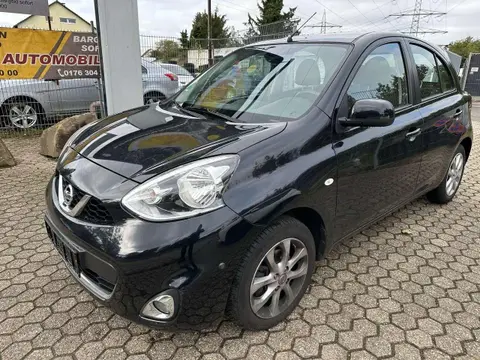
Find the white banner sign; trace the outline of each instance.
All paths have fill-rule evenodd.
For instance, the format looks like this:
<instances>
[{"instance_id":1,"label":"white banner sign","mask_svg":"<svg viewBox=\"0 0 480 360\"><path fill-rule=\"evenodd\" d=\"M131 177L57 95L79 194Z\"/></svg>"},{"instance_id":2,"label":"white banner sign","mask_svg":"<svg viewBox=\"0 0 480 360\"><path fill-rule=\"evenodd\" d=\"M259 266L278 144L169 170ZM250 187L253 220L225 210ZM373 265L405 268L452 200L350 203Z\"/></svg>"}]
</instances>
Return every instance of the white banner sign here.
<instances>
[{"instance_id":1,"label":"white banner sign","mask_svg":"<svg viewBox=\"0 0 480 360\"><path fill-rule=\"evenodd\" d=\"M14 13L18 13L35 15L49 16L48 0L0 0L0 12Z\"/></svg>"}]
</instances>

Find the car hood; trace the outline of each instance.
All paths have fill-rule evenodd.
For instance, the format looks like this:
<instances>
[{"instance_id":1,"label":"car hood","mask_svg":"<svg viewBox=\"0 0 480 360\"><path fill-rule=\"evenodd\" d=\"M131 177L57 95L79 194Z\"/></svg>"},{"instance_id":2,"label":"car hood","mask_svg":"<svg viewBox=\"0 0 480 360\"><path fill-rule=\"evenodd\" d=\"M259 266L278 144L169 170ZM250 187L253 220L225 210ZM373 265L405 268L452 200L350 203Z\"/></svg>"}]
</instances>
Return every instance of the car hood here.
<instances>
[{"instance_id":1,"label":"car hood","mask_svg":"<svg viewBox=\"0 0 480 360\"><path fill-rule=\"evenodd\" d=\"M174 105L160 107L157 103L130 110L104 119L90 125L78 135L70 146L79 154L97 164L127 178L140 183L158 174L181 164L195 160L202 157L227 153L234 153L279 133L286 127L286 123L257 124L253 123L233 123L209 115L205 116L198 116L188 115Z\"/></svg>"}]
</instances>

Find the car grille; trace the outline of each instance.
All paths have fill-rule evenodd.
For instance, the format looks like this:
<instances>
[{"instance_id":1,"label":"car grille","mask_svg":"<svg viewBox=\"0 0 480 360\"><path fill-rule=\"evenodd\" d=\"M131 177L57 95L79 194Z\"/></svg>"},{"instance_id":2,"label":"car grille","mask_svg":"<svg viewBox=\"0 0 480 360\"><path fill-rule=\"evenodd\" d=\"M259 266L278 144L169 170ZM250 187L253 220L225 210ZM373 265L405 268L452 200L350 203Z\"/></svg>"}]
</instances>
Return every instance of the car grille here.
<instances>
[{"instance_id":1,"label":"car grille","mask_svg":"<svg viewBox=\"0 0 480 360\"><path fill-rule=\"evenodd\" d=\"M77 218L84 221L96 224L104 225L113 224L113 218L110 213L105 207L99 199L92 197L91 196L86 205L76 217ZM62 182L63 191L70 184L74 190L73 200L70 205L70 208L74 208L78 203L86 194L86 193L82 191L69 182L63 177Z\"/></svg>"},{"instance_id":2,"label":"car grille","mask_svg":"<svg viewBox=\"0 0 480 360\"><path fill-rule=\"evenodd\" d=\"M84 209L80 214L79 217L88 222L100 224L109 224L113 223L113 219L108 211L102 204L98 199L92 197L89 201Z\"/></svg>"}]
</instances>

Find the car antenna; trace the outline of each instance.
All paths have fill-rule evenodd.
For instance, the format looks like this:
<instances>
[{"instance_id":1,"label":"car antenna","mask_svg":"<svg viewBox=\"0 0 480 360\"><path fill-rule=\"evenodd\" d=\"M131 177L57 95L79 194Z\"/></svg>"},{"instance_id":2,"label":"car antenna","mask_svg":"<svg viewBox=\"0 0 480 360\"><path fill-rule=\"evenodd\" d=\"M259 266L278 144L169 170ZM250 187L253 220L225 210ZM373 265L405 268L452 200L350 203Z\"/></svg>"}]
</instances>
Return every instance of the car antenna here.
<instances>
[{"instance_id":1,"label":"car antenna","mask_svg":"<svg viewBox=\"0 0 480 360\"><path fill-rule=\"evenodd\" d=\"M303 24L290 35L288 36L287 41L289 43L293 41L293 36L295 36L316 14L316 12L314 12Z\"/></svg>"}]
</instances>

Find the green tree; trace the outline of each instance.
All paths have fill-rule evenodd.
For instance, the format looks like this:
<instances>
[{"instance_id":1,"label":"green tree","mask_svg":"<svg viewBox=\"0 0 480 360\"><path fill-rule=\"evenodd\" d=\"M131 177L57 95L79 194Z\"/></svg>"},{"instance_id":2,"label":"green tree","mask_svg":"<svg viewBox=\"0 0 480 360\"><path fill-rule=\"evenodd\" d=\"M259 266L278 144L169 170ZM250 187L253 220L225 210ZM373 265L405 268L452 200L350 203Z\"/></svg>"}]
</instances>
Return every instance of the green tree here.
<instances>
[{"instance_id":1,"label":"green tree","mask_svg":"<svg viewBox=\"0 0 480 360\"><path fill-rule=\"evenodd\" d=\"M212 14L211 38L214 39L213 43L215 48L225 47L228 44L231 37L231 30L227 25L227 20L226 15L220 15L217 7ZM191 44L204 49L208 47L207 39L208 37L208 15L206 11L196 13L192 24L192 28L190 34L190 38Z\"/></svg>"},{"instance_id":2,"label":"green tree","mask_svg":"<svg viewBox=\"0 0 480 360\"><path fill-rule=\"evenodd\" d=\"M448 49L452 52L458 54L464 58L468 58L469 54L474 52L479 53L480 51L480 39L476 39L470 36L467 37L467 38L453 42L449 44Z\"/></svg>"},{"instance_id":3,"label":"green tree","mask_svg":"<svg viewBox=\"0 0 480 360\"><path fill-rule=\"evenodd\" d=\"M188 33L186 29L180 32L180 43L182 48L184 49L188 49L190 45L189 39L188 37Z\"/></svg>"},{"instance_id":4,"label":"green tree","mask_svg":"<svg viewBox=\"0 0 480 360\"><path fill-rule=\"evenodd\" d=\"M245 24L249 26L246 36L247 42L257 41L263 39L277 38L286 36L293 32L298 24L299 20L295 18L295 14L296 8L289 8L287 12L282 12L284 5L282 0L261 0L261 4L257 4L261 16L254 18L248 13L248 22Z\"/></svg>"},{"instance_id":5,"label":"green tree","mask_svg":"<svg viewBox=\"0 0 480 360\"><path fill-rule=\"evenodd\" d=\"M173 61L178 61L183 58L183 52L180 46L176 41L172 40L161 40L156 43L155 49L151 52L151 56L156 58L156 59L164 62Z\"/></svg>"}]
</instances>

